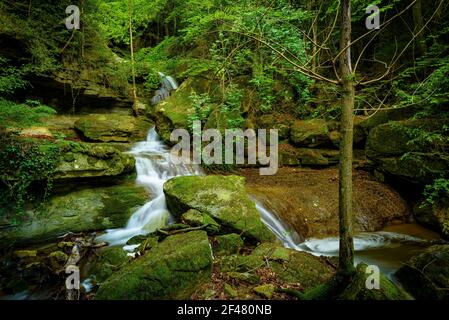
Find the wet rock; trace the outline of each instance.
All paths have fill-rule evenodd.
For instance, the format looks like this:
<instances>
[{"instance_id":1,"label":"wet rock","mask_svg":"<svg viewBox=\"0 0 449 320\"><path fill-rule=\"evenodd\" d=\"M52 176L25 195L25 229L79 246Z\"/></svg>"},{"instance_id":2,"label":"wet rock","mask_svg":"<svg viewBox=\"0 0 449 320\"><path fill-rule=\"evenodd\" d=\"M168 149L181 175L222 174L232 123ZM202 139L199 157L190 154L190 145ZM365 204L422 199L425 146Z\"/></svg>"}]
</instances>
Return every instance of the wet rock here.
<instances>
[{"instance_id":1,"label":"wet rock","mask_svg":"<svg viewBox=\"0 0 449 320\"><path fill-rule=\"evenodd\" d=\"M423 300L449 300L449 245L439 245L430 247L423 253L411 259L400 268L395 274L405 289L409 291L416 299Z\"/></svg>"},{"instance_id":2,"label":"wet rock","mask_svg":"<svg viewBox=\"0 0 449 320\"><path fill-rule=\"evenodd\" d=\"M34 257L38 256L37 255L37 251L35 250L17 250L15 251L14 252L14 256L20 259Z\"/></svg>"},{"instance_id":3,"label":"wet rock","mask_svg":"<svg viewBox=\"0 0 449 320\"><path fill-rule=\"evenodd\" d=\"M247 192L254 196L267 208L279 216L299 234L303 239L314 237L320 238L338 235L338 169L322 169L318 170L290 168L280 168L276 176L260 176L256 170L250 169L240 170L239 173L247 178ZM398 193L390 187L375 180L367 173L360 171L354 171L354 227L356 231L378 231L389 225L408 221L410 217L408 206Z\"/></svg>"},{"instance_id":4,"label":"wet rock","mask_svg":"<svg viewBox=\"0 0 449 320\"><path fill-rule=\"evenodd\" d=\"M235 231L242 232L245 236L258 241L274 241L275 237L262 222L254 203L249 198L245 191L244 182L244 178L236 176L185 176L171 179L164 184L164 192L166 196L167 205L170 210L176 217L191 209L197 210L210 216L224 227Z\"/></svg>"},{"instance_id":5,"label":"wet rock","mask_svg":"<svg viewBox=\"0 0 449 320\"><path fill-rule=\"evenodd\" d=\"M75 191L65 195L57 195L53 197L46 203L41 211L37 210L27 212L29 219L20 225L11 224L5 225L0 234L0 243L5 244L13 241L18 243L34 241L35 242L51 239L69 232L82 232L102 230L124 226L134 211L146 202L149 196L148 191L142 187L131 185L118 185L118 186L99 188L92 188Z\"/></svg>"},{"instance_id":6,"label":"wet rock","mask_svg":"<svg viewBox=\"0 0 449 320\"><path fill-rule=\"evenodd\" d=\"M212 255L206 231L194 231L168 237L141 257L127 265L107 279L100 287L97 292L96 299L100 300L123 299L139 300L162 299L188 299L199 285L210 279L212 266Z\"/></svg>"}]
</instances>

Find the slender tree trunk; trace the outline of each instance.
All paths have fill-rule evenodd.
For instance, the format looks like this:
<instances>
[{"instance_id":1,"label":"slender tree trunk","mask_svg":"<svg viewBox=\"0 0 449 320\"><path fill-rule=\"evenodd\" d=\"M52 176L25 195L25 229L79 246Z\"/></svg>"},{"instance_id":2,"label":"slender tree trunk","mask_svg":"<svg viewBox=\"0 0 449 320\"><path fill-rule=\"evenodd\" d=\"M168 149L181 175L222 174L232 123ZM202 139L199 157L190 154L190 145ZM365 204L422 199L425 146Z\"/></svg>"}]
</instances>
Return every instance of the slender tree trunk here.
<instances>
[{"instance_id":1,"label":"slender tree trunk","mask_svg":"<svg viewBox=\"0 0 449 320\"><path fill-rule=\"evenodd\" d=\"M133 37L132 25L133 5L133 0L129 0L128 2L129 16L129 28L130 42L130 46L132 74L132 83L133 105L133 112L135 116L137 116L138 110L137 111L138 104L137 93L135 75L135 62L134 58Z\"/></svg>"},{"instance_id":2,"label":"slender tree trunk","mask_svg":"<svg viewBox=\"0 0 449 320\"><path fill-rule=\"evenodd\" d=\"M423 1L419 0L414 4L413 9L414 31L415 34L419 32L423 28L424 24L424 21L422 13L422 2ZM416 40L416 44L420 54L423 55L426 53L427 49L424 32L422 32L417 36Z\"/></svg>"},{"instance_id":3,"label":"slender tree trunk","mask_svg":"<svg viewBox=\"0 0 449 320\"><path fill-rule=\"evenodd\" d=\"M351 41L351 5L350 0L342 0L341 25L341 31L340 48L344 51L340 58L340 72L342 79L343 98L342 99L341 132L340 153L339 182L339 226L340 238L339 261L339 274L349 278L355 271L354 264L353 221L352 194L353 196L352 181L353 138L353 129L354 117L353 115L355 91L351 59L351 51L349 45Z\"/></svg>"}]
</instances>

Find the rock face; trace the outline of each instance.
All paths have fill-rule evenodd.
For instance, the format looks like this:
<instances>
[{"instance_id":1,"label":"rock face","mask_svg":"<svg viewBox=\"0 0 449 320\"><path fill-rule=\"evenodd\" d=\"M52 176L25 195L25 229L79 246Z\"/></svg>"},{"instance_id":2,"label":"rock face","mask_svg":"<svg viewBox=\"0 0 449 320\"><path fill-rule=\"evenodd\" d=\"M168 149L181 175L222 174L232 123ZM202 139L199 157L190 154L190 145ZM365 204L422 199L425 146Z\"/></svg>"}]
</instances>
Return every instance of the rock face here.
<instances>
[{"instance_id":1,"label":"rock face","mask_svg":"<svg viewBox=\"0 0 449 320\"><path fill-rule=\"evenodd\" d=\"M410 300L411 298L407 293L397 286L383 274L380 274L380 278L379 289L367 289L366 285L367 279L370 284L369 276L373 273L367 271L367 265L361 262L357 267L357 272L351 283L340 295L338 299L343 300Z\"/></svg>"},{"instance_id":2,"label":"rock face","mask_svg":"<svg viewBox=\"0 0 449 320\"><path fill-rule=\"evenodd\" d=\"M416 205L413 211L415 219L421 224L432 229L437 231L441 233L444 237L449 238L449 198L443 198L431 205L426 203L423 207L419 204Z\"/></svg>"},{"instance_id":3,"label":"rock face","mask_svg":"<svg viewBox=\"0 0 449 320\"><path fill-rule=\"evenodd\" d=\"M260 241L273 241L275 237L262 222L254 203L249 198L245 191L244 178L236 176L187 176L171 179L164 184L164 192L166 196L167 205L169 209L176 217L191 209L197 210L210 216L223 226L222 227L243 233L247 237Z\"/></svg>"},{"instance_id":4,"label":"rock face","mask_svg":"<svg viewBox=\"0 0 449 320\"><path fill-rule=\"evenodd\" d=\"M432 246L421 254L413 258L409 261L396 272L395 275L400 281L403 286L417 299L430 300L449 300L449 245Z\"/></svg>"},{"instance_id":5,"label":"rock face","mask_svg":"<svg viewBox=\"0 0 449 320\"><path fill-rule=\"evenodd\" d=\"M319 170L288 168L280 168L276 176L259 176L257 171L253 169L240 170L239 173L247 178L247 191L263 203L265 207L275 213L291 226L304 238L317 237L319 238L338 235L338 169L323 169ZM407 221L410 215L406 204L399 194L389 187L373 179L366 173L357 170L354 175L354 226L356 231L378 231L388 225Z\"/></svg>"},{"instance_id":6,"label":"rock face","mask_svg":"<svg viewBox=\"0 0 449 320\"><path fill-rule=\"evenodd\" d=\"M299 120L294 122L291 128L291 135L290 140L296 145L300 147L315 147L323 145L329 145L331 142L329 136L330 129L328 124L325 120L319 119L315 119L313 120Z\"/></svg>"},{"instance_id":7,"label":"rock face","mask_svg":"<svg viewBox=\"0 0 449 320\"><path fill-rule=\"evenodd\" d=\"M188 299L197 287L209 279L211 275L212 265L212 254L206 231L194 231L186 233L170 236L151 249L143 256L122 268L101 285L97 292L96 299L101 300L115 300L124 299L139 300L162 299Z\"/></svg>"},{"instance_id":8,"label":"rock face","mask_svg":"<svg viewBox=\"0 0 449 320\"><path fill-rule=\"evenodd\" d=\"M147 201L149 194L144 188L136 186L120 185L116 186L101 188L91 188L72 192L66 195L58 195L53 197L44 206L41 210L37 210L33 212L28 212L31 218L19 225L15 225L9 222L3 225L0 234L0 243L7 246L13 242L22 243L22 242L41 241L51 239L69 232L77 232L102 230L124 226L133 212Z\"/></svg>"},{"instance_id":9,"label":"rock face","mask_svg":"<svg viewBox=\"0 0 449 320\"><path fill-rule=\"evenodd\" d=\"M263 115L257 119L258 121L258 125L260 129L265 129L268 131L271 129L278 129L278 135L280 140L288 140L290 136L291 127L293 120L291 116L283 114L266 114L268 115Z\"/></svg>"},{"instance_id":10,"label":"rock face","mask_svg":"<svg viewBox=\"0 0 449 320\"><path fill-rule=\"evenodd\" d=\"M431 143L417 141L412 143L414 131L421 131L430 133L440 130L439 128L447 125L447 121L439 120L430 120L428 121L416 120L414 121L399 121L383 124L376 127L371 130L368 137L366 147L366 152L368 157L376 162L381 170L389 174L414 183L425 184L430 182L434 179L442 176L449 171L449 155L444 153L435 152Z\"/></svg>"},{"instance_id":11,"label":"rock face","mask_svg":"<svg viewBox=\"0 0 449 320\"><path fill-rule=\"evenodd\" d=\"M131 142L141 140L143 139L152 124L150 122L130 116L118 114L92 114L85 116L81 116L74 124L76 130L80 131L84 138L90 141L103 142Z\"/></svg>"},{"instance_id":12,"label":"rock face","mask_svg":"<svg viewBox=\"0 0 449 320\"><path fill-rule=\"evenodd\" d=\"M59 164L55 171L55 179L76 179L85 178L108 177L112 177L131 172L134 170L135 162L134 158L130 155L124 153L113 146L100 144L78 143L67 143L52 143L48 145L42 145L40 149L58 147L60 151L60 157Z\"/></svg>"}]
</instances>

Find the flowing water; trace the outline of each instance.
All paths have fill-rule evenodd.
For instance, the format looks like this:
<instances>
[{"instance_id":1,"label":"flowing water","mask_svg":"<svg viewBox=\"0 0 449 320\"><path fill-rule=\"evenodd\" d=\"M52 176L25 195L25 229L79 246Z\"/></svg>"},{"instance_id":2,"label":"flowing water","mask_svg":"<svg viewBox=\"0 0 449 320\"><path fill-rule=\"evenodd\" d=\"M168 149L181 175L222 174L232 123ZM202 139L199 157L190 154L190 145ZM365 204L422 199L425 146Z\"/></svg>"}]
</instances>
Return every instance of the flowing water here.
<instances>
[{"instance_id":1,"label":"flowing water","mask_svg":"<svg viewBox=\"0 0 449 320\"><path fill-rule=\"evenodd\" d=\"M151 100L151 103L154 105L164 100L169 97L171 92L177 90L179 86L177 82L173 77L165 75L164 73L160 72L159 73L161 83L161 87L155 92L155 94Z\"/></svg>"},{"instance_id":2,"label":"flowing water","mask_svg":"<svg viewBox=\"0 0 449 320\"><path fill-rule=\"evenodd\" d=\"M170 161L170 153L158 136L154 128L149 131L146 141L136 143L130 152L136 158L137 183L148 188L152 194L152 199L134 213L124 228L108 230L104 235L100 236L98 240L107 242L111 245L124 245L132 236L147 234L170 223L173 219L167 208L163 191L163 185L169 179L177 176L194 175L203 174L199 166L175 165ZM357 234L354 239L356 254L356 262L362 261L379 266L384 273L391 274L400 267L400 264L412 256L422 251L426 241L421 238L394 232L372 232ZM255 201L263 222L277 237L285 247L301 251L306 251L315 255L338 256L339 241L338 237L322 239L310 239L301 243L301 237L273 213L266 209L259 202ZM133 246L124 249L133 250Z\"/></svg>"}]
</instances>

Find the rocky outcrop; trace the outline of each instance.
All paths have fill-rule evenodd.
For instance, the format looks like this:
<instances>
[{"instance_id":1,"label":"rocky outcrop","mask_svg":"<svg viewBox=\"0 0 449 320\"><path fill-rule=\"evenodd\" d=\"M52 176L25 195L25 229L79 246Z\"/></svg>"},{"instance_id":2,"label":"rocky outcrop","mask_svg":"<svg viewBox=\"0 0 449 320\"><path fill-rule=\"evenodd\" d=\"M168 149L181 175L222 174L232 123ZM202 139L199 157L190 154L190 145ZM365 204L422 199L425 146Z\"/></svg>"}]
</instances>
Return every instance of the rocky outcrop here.
<instances>
[{"instance_id":1,"label":"rocky outcrop","mask_svg":"<svg viewBox=\"0 0 449 320\"><path fill-rule=\"evenodd\" d=\"M280 168L276 176L260 176L256 170L250 169L243 169L238 172L247 178L247 192L254 196L268 208L291 226L304 238L317 237L319 238L338 235L338 169L325 169L317 170L290 168ZM374 180L370 175L361 171L354 171L354 227L356 231L378 231L388 225L408 221L410 216L407 205L398 193L386 185Z\"/></svg>"},{"instance_id":2,"label":"rocky outcrop","mask_svg":"<svg viewBox=\"0 0 449 320\"><path fill-rule=\"evenodd\" d=\"M98 142L131 142L143 140L152 124L152 123L141 118L118 114L92 114L85 116L81 116L74 124L75 129L79 131L86 140Z\"/></svg>"},{"instance_id":3,"label":"rocky outcrop","mask_svg":"<svg viewBox=\"0 0 449 320\"><path fill-rule=\"evenodd\" d=\"M392 122L380 125L371 130L368 137L366 147L366 152L368 157L376 162L380 170L388 174L412 183L423 184L429 183L434 179L445 175L449 170L449 154L437 151L442 150L441 146L436 146L432 143L426 140L414 140L418 132L430 134L439 130L448 122L445 120L430 120L426 121L422 120L409 120Z\"/></svg>"},{"instance_id":4,"label":"rocky outcrop","mask_svg":"<svg viewBox=\"0 0 449 320\"><path fill-rule=\"evenodd\" d=\"M440 246L432 246L423 253L413 258L403 265L395 274L402 284L416 299L423 300L449 300L449 245L442 245Z\"/></svg>"},{"instance_id":5,"label":"rocky outcrop","mask_svg":"<svg viewBox=\"0 0 449 320\"><path fill-rule=\"evenodd\" d=\"M172 214L178 217L188 210L193 209L197 210L210 216L225 228L242 233L247 237L259 241L271 241L275 239L273 235L262 222L254 203L249 198L245 190L244 178L236 176L186 176L171 179L164 184L164 192L166 196L167 205Z\"/></svg>"},{"instance_id":6,"label":"rocky outcrop","mask_svg":"<svg viewBox=\"0 0 449 320\"><path fill-rule=\"evenodd\" d=\"M322 119L315 119L313 120L298 120L293 123L291 129L291 134L290 139L295 146L304 147L310 147L312 148L320 146L325 146L331 144L329 133L332 129L329 123Z\"/></svg>"},{"instance_id":7,"label":"rocky outcrop","mask_svg":"<svg viewBox=\"0 0 449 320\"><path fill-rule=\"evenodd\" d=\"M212 268L212 254L206 231L194 231L186 233L170 236L152 248L143 256L122 268L106 280L99 288L96 296L96 300L119 300L123 299L136 300L167 299L188 299L199 285L210 279Z\"/></svg>"},{"instance_id":8,"label":"rocky outcrop","mask_svg":"<svg viewBox=\"0 0 449 320\"><path fill-rule=\"evenodd\" d=\"M444 197L432 204L426 203L421 202L416 205L413 210L414 217L420 224L429 228L437 231L443 235L444 237L449 238L449 199L446 197Z\"/></svg>"},{"instance_id":9,"label":"rocky outcrop","mask_svg":"<svg viewBox=\"0 0 449 320\"><path fill-rule=\"evenodd\" d=\"M59 152L59 159L58 164L55 170L54 179L78 179L106 177L114 177L134 171L135 162L134 158L130 155L124 153L112 145L99 144L62 142L52 142L41 145L41 150L44 151L57 148Z\"/></svg>"},{"instance_id":10,"label":"rocky outcrop","mask_svg":"<svg viewBox=\"0 0 449 320\"><path fill-rule=\"evenodd\" d=\"M69 232L82 232L102 230L124 226L134 211L148 200L149 194L144 188L132 185L119 185L111 187L92 188L71 192L65 195L58 195L54 196L40 208L27 212L28 219L20 224L16 224L11 221L6 221L1 225L0 244L8 246L14 243L37 242L55 238Z\"/></svg>"}]
</instances>

